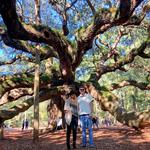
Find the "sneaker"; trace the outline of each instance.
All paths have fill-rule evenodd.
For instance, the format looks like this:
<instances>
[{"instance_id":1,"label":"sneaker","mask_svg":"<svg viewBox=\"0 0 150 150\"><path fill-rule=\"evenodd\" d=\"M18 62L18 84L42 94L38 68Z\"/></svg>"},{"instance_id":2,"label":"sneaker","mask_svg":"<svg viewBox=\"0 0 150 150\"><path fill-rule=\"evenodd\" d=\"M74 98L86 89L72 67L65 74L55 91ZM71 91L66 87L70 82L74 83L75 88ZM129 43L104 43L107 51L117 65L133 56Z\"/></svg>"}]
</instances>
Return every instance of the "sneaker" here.
<instances>
[{"instance_id":1,"label":"sneaker","mask_svg":"<svg viewBox=\"0 0 150 150\"><path fill-rule=\"evenodd\" d=\"M95 148L97 147L93 144L88 146L90 148Z\"/></svg>"},{"instance_id":2,"label":"sneaker","mask_svg":"<svg viewBox=\"0 0 150 150\"><path fill-rule=\"evenodd\" d=\"M82 144L81 143L80 147L86 147L86 145Z\"/></svg>"}]
</instances>

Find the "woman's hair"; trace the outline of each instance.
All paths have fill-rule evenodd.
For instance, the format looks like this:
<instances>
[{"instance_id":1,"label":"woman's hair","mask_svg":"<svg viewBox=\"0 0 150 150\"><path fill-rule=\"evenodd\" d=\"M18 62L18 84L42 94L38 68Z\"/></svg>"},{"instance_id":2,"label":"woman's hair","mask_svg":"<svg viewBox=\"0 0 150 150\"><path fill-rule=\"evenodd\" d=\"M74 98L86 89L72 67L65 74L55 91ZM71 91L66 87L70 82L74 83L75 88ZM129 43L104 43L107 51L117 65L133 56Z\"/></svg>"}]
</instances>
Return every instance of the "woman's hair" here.
<instances>
[{"instance_id":1,"label":"woman's hair","mask_svg":"<svg viewBox=\"0 0 150 150\"><path fill-rule=\"evenodd\" d=\"M84 87L86 86L82 85L78 88L81 89L79 88L84 89L86 88Z\"/></svg>"},{"instance_id":2,"label":"woman's hair","mask_svg":"<svg viewBox=\"0 0 150 150\"><path fill-rule=\"evenodd\" d=\"M74 95L75 94L76 96L76 92L74 91L69 91L71 92L67 95L69 96Z\"/></svg>"}]
</instances>

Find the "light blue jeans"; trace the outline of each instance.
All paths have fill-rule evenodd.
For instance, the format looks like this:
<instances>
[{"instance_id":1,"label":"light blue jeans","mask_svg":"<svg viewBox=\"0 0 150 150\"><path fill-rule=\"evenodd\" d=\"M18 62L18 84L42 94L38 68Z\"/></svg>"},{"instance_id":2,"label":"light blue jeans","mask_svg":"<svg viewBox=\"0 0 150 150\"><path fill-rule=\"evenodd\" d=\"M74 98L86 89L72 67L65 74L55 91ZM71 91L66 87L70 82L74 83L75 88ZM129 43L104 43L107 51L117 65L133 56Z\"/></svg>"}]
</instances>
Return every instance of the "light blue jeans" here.
<instances>
[{"instance_id":1,"label":"light blue jeans","mask_svg":"<svg viewBox=\"0 0 150 150\"><path fill-rule=\"evenodd\" d=\"M89 133L89 144L92 145L94 144L93 137L92 121L92 120L89 115L81 115L80 117L82 132L82 145L86 146L86 129L88 129Z\"/></svg>"}]
</instances>

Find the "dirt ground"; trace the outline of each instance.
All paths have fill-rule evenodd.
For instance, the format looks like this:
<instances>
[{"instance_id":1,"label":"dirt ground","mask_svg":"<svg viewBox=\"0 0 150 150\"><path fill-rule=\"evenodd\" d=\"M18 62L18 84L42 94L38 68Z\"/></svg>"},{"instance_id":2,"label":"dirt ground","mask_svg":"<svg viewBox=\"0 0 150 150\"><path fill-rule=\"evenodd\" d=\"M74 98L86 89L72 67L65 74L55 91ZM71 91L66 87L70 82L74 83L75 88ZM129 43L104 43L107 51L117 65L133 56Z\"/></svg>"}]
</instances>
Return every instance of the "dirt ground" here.
<instances>
[{"instance_id":1,"label":"dirt ground","mask_svg":"<svg viewBox=\"0 0 150 150\"><path fill-rule=\"evenodd\" d=\"M125 127L106 127L108 128L102 127L104 128L94 129L94 138L97 150L150 150L150 128L145 128L147 129L142 130L142 133L135 132L133 129ZM65 139L66 137L65 130L61 130L46 134L40 135L40 138L39 143L34 144L32 140L32 134L31 130L23 131L19 129L5 129L4 134L5 138L4 140L0 140L0 150L66 150ZM78 132L77 149L82 150L87 150L91 148L80 148L81 138L81 134L82 133Z\"/></svg>"}]
</instances>

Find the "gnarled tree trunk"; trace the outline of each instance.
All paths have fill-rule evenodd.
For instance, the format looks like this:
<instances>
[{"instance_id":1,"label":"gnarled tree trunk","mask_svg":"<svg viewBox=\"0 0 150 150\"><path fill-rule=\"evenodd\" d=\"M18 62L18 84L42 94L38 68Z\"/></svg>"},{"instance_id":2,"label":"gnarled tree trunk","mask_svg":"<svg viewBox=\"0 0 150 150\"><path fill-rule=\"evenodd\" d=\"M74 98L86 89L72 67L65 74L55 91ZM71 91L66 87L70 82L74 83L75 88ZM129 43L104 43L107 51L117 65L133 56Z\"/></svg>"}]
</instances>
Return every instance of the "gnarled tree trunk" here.
<instances>
[{"instance_id":1,"label":"gnarled tree trunk","mask_svg":"<svg viewBox=\"0 0 150 150\"><path fill-rule=\"evenodd\" d=\"M54 130L56 128L57 124L57 120L58 118L62 118L62 125L64 129L65 127L64 113L63 109L64 111L64 102L61 98L57 97L59 98L56 100L50 100L50 102L47 108L48 113L49 117L48 121L49 119L49 122L48 123L50 128L52 129L50 130Z\"/></svg>"}]
</instances>

